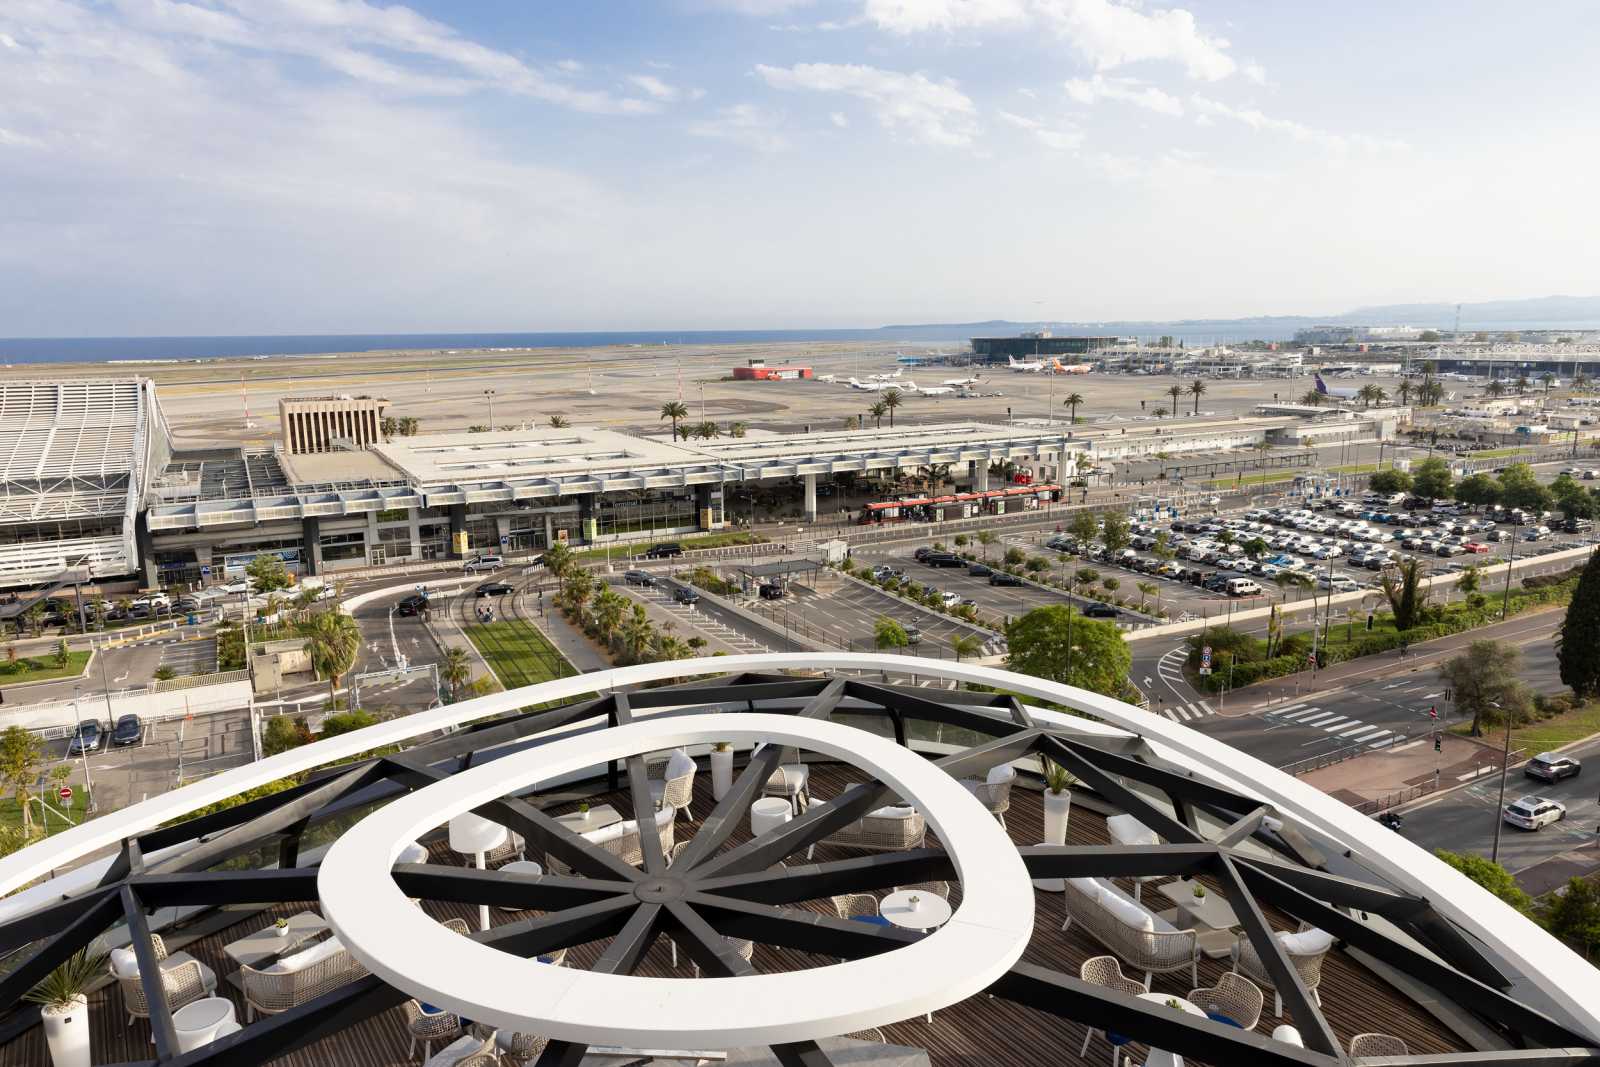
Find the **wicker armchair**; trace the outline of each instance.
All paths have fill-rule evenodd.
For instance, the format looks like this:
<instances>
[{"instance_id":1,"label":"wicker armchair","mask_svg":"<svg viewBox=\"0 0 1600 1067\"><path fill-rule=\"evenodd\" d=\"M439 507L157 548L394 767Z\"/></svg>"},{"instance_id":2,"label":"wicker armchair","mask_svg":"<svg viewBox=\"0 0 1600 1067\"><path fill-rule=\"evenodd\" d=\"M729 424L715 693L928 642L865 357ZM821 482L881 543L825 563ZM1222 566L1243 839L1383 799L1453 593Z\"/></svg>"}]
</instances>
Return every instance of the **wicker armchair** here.
<instances>
[{"instance_id":1,"label":"wicker armchair","mask_svg":"<svg viewBox=\"0 0 1600 1067\"><path fill-rule=\"evenodd\" d=\"M865 1042L883 1044L886 1040L882 1030L878 1028L869 1028L863 1030L855 1031L841 1036L846 1038Z\"/></svg>"},{"instance_id":2,"label":"wicker armchair","mask_svg":"<svg viewBox=\"0 0 1600 1067\"><path fill-rule=\"evenodd\" d=\"M1408 1045L1399 1037L1378 1033L1364 1033L1353 1036L1350 1043L1350 1056L1354 1059L1373 1057L1409 1056Z\"/></svg>"},{"instance_id":3,"label":"wicker armchair","mask_svg":"<svg viewBox=\"0 0 1600 1067\"><path fill-rule=\"evenodd\" d=\"M428 1058L423 1067L490 1067L498 1062L499 1053L493 1031L482 1032L475 1026L470 1033L463 1035Z\"/></svg>"},{"instance_id":4,"label":"wicker armchair","mask_svg":"<svg viewBox=\"0 0 1600 1067\"><path fill-rule=\"evenodd\" d=\"M903 851L923 847L926 833L926 824L922 815L910 806L901 805L879 808L860 819L837 830L823 840L823 844L855 849L881 851Z\"/></svg>"},{"instance_id":5,"label":"wicker armchair","mask_svg":"<svg viewBox=\"0 0 1600 1067\"><path fill-rule=\"evenodd\" d=\"M1324 959L1332 946L1332 936L1303 922L1295 935L1279 931L1276 935L1284 944L1286 953L1314 1002L1321 1005L1318 991ZM1231 970L1246 976L1258 984L1274 989L1276 1016L1281 1019L1283 1014L1282 995L1276 989L1271 977L1249 939L1241 936L1230 949Z\"/></svg>"},{"instance_id":6,"label":"wicker armchair","mask_svg":"<svg viewBox=\"0 0 1600 1067\"><path fill-rule=\"evenodd\" d=\"M638 866L644 861L639 826L633 819L597 830L583 833L584 838L612 853L631 865ZM673 855L674 845L675 809L663 808L656 815L656 826L662 851L669 857ZM545 868L552 874L566 875L571 873L571 867L552 854L546 853Z\"/></svg>"},{"instance_id":7,"label":"wicker armchair","mask_svg":"<svg viewBox=\"0 0 1600 1067\"><path fill-rule=\"evenodd\" d=\"M525 841L522 836L512 831L508 831L506 841L501 845L485 853L484 858L486 867L491 867L514 860L521 860L525 858Z\"/></svg>"},{"instance_id":8,"label":"wicker armchair","mask_svg":"<svg viewBox=\"0 0 1600 1067\"><path fill-rule=\"evenodd\" d=\"M537 1035L517 1032L502 1031L495 1037L501 1060L513 1067L524 1067L535 1062L549 1043L549 1038Z\"/></svg>"},{"instance_id":9,"label":"wicker armchair","mask_svg":"<svg viewBox=\"0 0 1600 1067\"><path fill-rule=\"evenodd\" d=\"M1145 986L1136 980L1125 976L1116 957L1108 955L1089 958L1080 966L1080 978L1085 982L1135 997L1145 992ZM1086 1031L1084 1042L1080 1052L1080 1058L1086 1058L1088 1048L1095 1033L1104 1031L1111 1046L1111 1064L1115 1067L1117 1059L1117 1047L1127 1043L1126 1038L1090 1026Z\"/></svg>"},{"instance_id":10,"label":"wicker armchair","mask_svg":"<svg viewBox=\"0 0 1600 1067\"><path fill-rule=\"evenodd\" d=\"M1224 972L1213 987L1202 987L1191 990L1187 999L1210 1015L1219 1015L1231 1020L1246 1030L1254 1030L1259 1021L1263 1010L1264 997L1259 987L1243 976L1232 972Z\"/></svg>"},{"instance_id":11,"label":"wicker armchair","mask_svg":"<svg viewBox=\"0 0 1600 1067\"><path fill-rule=\"evenodd\" d=\"M263 970L243 965L240 972L247 1009L247 1022L252 1021L257 1013L269 1015L283 1012L368 975L370 971L333 938L310 949L290 956ZM318 954L302 965L295 959L314 952Z\"/></svg>"},{"instance_id":12,"label":"wicker armchair","mask_svg":"<svg viewBox=\"0 0 1600 1067\"><path fill-rule=\"evenodd\" d=\"M785 764L779 766L769 777L763 788L763 795L781 797L789 801L796 814L802 813L808 808L810 800L809 789L809 767L803 764Z\"/></svg>"},{"instance_id":13,"label":"wicker armchair","mask_svg":"<svg viewBox=\"0 0 1600 1067\"><path fill-rule=\"evenodd\" d=\"M418 1043L423 1045L423 1060L431 1059L434 1042L445 1045L457 1039L462 1033L461 1021L456 1014L444 1011L426 1012L418 1000L410 999L402 1005L410 1038L410 1043L407 1056L409 1060L415 1054Z\"/></svg>"},{"instance_id":14,"label":"wicker armchair","mask_svg":"<svg viewBox=\"0 0 1600 1067\"><path fill-rule=\"evenodd\" d=\"M951 884L946 881L930 881L895 887L897 891L915 891L935 895L948 901L950 896Z\"/></svg>"},{"instance_id":15,"label":"wicker armchair","mask_svg":"<svg viewBox=\"0 0 1600 1067\"><path fill-rule=\"evenodd\" d=\"M150 940L155 957L160 963L163 987L169 1008L172 1012L189 1003L212 994L217 984L216 975L212 970L187 953L183 952L169 954L161 936L152 934ZM129 1026L138 1018L149 1018L149 1008L144 986L135 961L130 964L126 955L113 954L107 967L121 989Z\"/></svg>"},{"instance_id":16,"label":"wicker armchair","mask_svg":"<svg viewBox=\"0 0 1600 1067\"><path fill-rule=\"evenodd\" d=\"M1196 931L1180 930L1135 902L1107 881L1085 878L1069 878L1064 881L1065 931L1075 920L1089 934L1132 967L1145 973L1144 988L1148 990L1153 974L1178 971L1187 966L1191 971L1191 986L1198 986Z\"/></svg>"},{"instance_id":17,"label":"wicker armchair","mask_svg":"<svg viewBox=\"0 0 1600 1067\"><path fill-rule=\"evenodd\" d=\"M453 1067L501 1067L501 1057L497 1051L482 1051L456 1061Z\"/></svg>"},{"instance_id":18,"label":"wicker armchair","mask_svg":"<svg viewBox=\"0 0 1600 1067\"><path fill-rule=\"evenodd\" d=\"M693 818L690 808L693 797L693 784L697 768L695 762L682 749L674 751L664 765L662 778L649 780L648 787L657 809L668 805L676 811L683 811Z\"/></svg>"},{"instance_id":19,"label":"wicker armchair","mask_svg":"<svg viewBox=\"0 0 1600 1067\"><path fill-rule=\"evenodd\" d=\"M1016 778L1016 769L1009 764L1002 764L991 768L983 782L963 779L962 783L987 810L995 816L1001 827L1005 827L1004 813L1009 809L1010 793Z\"/></svg>"},{"instance_id":20,"label":"wicker armchair","mask_svg":"<svg viewBox=\"0 0 1600 1067\"><path fill-rule=\"evenodd\" d=\"M869 894L853 893L833 896L831 900L838 917L843 919L866 918L875 918L879 916L879 907L877 898Z\"/></svg>"}]
</instances>

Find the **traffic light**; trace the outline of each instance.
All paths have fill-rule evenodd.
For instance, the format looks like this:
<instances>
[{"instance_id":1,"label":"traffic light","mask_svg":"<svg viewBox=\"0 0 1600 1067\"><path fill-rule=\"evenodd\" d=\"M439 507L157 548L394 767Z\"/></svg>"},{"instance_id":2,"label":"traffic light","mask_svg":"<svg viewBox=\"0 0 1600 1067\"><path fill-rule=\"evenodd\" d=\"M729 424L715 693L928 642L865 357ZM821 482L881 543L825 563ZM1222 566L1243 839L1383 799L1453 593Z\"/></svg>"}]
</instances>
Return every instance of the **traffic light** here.
<instances>
[{"instance_id":1,"label":"traffic light","mask_svg":"<svg viewBox=\"0 0 1600 1067\"><path fill-rule=\"evenodd\" d=\"M1436 734L1434 737L1434 749L1436 753L1442 751L1442 745L1440 736Z\"/></svg>"}]
</instances>

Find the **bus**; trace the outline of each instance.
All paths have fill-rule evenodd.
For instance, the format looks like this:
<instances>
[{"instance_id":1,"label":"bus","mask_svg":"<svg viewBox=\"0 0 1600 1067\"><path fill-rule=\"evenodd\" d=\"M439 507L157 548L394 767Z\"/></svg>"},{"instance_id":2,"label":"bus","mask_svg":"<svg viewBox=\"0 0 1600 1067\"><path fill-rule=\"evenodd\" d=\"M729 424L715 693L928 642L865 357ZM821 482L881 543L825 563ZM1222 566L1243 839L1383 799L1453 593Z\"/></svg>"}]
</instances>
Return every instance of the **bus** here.
<instances>
[{"instance_id":1,"label":"bus","mask_svg":"<svg viewBox=\"0 0 1600 1067\"><path fill-rule=\"evenodd\" d=\"M1062 487L1052 484L1014 485L1005 488L973 492L959 492L937 496L919 496L895 500L869 503L864 507L858 520L859 525L881 525L905 522L935 522L986 515L1002 515L1037 509L1047 504L1061 499Z\"/></svg>"}]
</instances>

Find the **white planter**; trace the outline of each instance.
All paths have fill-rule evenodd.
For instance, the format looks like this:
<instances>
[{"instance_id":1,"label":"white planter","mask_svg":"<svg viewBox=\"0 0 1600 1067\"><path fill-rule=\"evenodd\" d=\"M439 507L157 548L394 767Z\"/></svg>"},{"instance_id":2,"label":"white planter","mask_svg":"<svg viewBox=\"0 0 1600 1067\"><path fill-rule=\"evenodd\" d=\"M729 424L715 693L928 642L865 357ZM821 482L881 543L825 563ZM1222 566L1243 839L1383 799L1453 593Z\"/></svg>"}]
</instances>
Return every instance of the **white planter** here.
<instances>
[{"instance_id":1,"label":"white planter","mask_svg":"<svg viewBox=\"0 0 1600 1067\"><path fill-rule=\"evenodd\" d=\"M710 753L710 764L712 776L712 786L714 799L720 801L731 788L732 782L732 767L733 753L732 749L720 750L713 748Z\"/></svg>"},{"instance_id":2,"label":"white planter","mask_svg":"<svg viewBox=\"0 0 1600 1067\"><path fill-rule=\"evenodd\" d=\"M78 995L71 1007L64 1010L49 1006L42 1009L41 1015L53 1067L91 1067L89 1021L86 995Z\"/></svg>"},{"instance_id":3,"label":"white planter","mask_svg":"<svg viewBox=\"0 0 1600 1067\"><path fill-rule=\"evenodd\" d=\"M1064 845L1067 831L1071 801L1070 790L1057 793L1046 790L1043 794L1044 828L1045 844Z\"/></svg>"}]
</instances>

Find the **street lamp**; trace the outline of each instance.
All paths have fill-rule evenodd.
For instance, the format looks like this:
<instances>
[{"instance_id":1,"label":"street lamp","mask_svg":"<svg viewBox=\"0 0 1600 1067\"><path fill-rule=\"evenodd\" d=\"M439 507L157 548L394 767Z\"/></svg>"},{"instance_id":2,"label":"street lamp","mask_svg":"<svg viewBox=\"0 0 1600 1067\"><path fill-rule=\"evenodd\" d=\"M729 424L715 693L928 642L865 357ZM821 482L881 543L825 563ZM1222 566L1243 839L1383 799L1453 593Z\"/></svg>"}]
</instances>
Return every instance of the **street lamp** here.
<instances>
[{"instance_id":1,"label":"street lamp","mask_svg":"<svg viewBox=\"0 0 1600 1067\"><path fill-rule=\"evenodd\" d=\"M1510 713L1505 713L1504 744L1498 806L1496 812L1495 830L1492 849L1491 862L1497 863L1502 826L1504 821L1505 796L1509 758L1511 728ZM1489 700L1488 706L1502 710L1502 704Z\"/></svg>"},{"instance_id":2,"label":"street lamp","mask_svg":"<svg viewBox=\"0 0 1600 1067\"><path fill-rule=\"evenodd\" d=\"M497 391L494 389L486 389L482 392L488 404L488 411L489 427L491 431L494 429L493 410L493 399Z\"/></svg>"}]
</instances>

